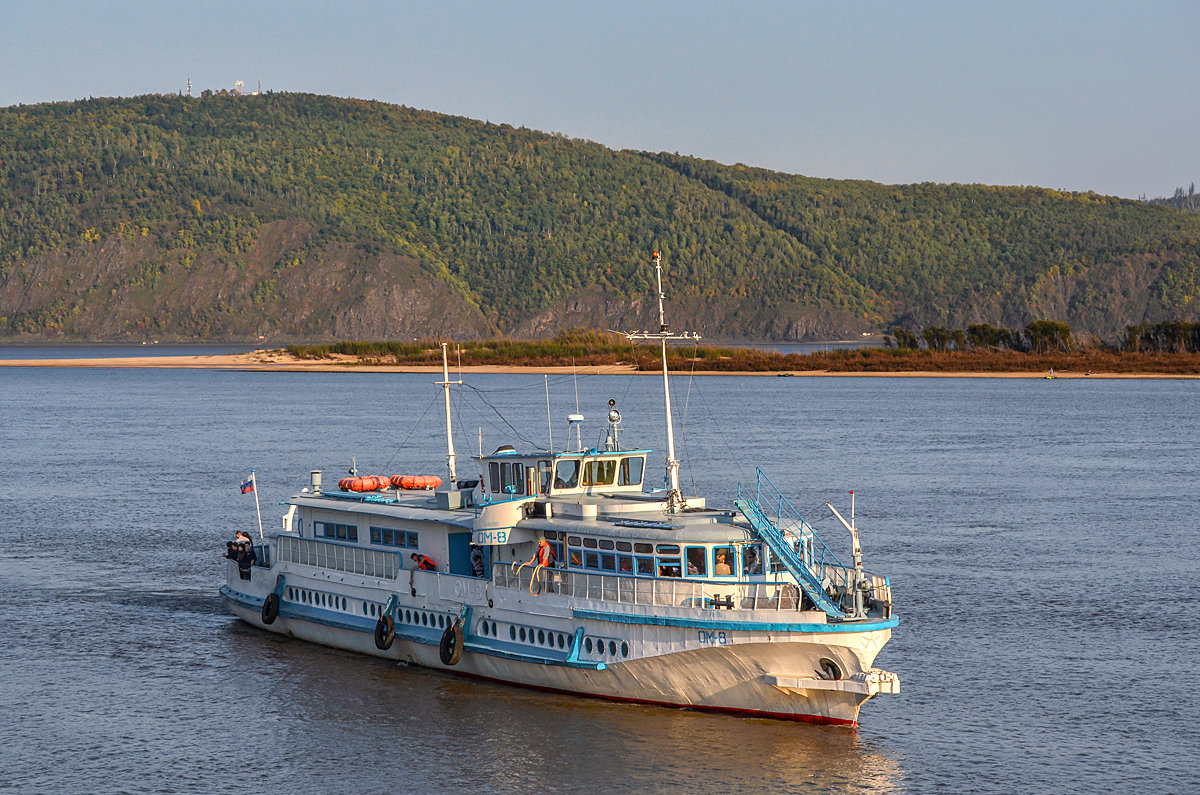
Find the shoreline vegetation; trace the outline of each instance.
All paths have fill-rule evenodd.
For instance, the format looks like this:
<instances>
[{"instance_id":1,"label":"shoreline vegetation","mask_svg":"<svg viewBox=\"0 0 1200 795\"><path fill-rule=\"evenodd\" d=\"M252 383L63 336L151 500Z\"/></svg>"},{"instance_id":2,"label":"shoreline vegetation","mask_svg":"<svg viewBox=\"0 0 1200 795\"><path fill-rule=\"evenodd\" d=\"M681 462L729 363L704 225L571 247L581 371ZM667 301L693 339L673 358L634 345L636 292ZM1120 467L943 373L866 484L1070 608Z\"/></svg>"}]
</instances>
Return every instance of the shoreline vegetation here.
<instances>
[{"instance_id":1,"label":"shoreline vegetation","mask_svg":"<svg viewBox=\"0 0 1200 795\"><path fill-rule=\"evenodd\" d=\"M918 336L898 328L885 338L886 347L864 347L791 354L757 348L691 344L668 346L667 363L671 370L684 372L794 374L799 373L858 374L953 373L1037 375L1046 374L1131 374L1200 376L1200 353L1195 342L1200 336L1200 324L1180 324L1176 337L1160 334L1161 327L1130 327L1125 351L1098 343L1077 346L1067 324L1036 320L1020 332L979 324L960 332L939 327L926 329ZM661 368L661 351L654 346L634 345L616 333L574 329L549 340L491 340L450 343L456 367L623 367L637 371L656 372ZM441 362L440 341L350 342L320 345L290 345L285 352L303 361L345 357L359 366L438 366Z\"/></svg>"},{"instance_id":2,"label":"shoreline vegetation","mask_svg":"<svg viewBox=\"0 0 1200 795\"><path fill-rule=\"evenodd\" d=\"M1156 351L1130 352L1099 346L1027 351L993 347L939 350L921 347L899 347L890 338L891 347L868 347L801 353L786 353L755 348L689 344L668 347L668 368L678 373L746 375L806 375L972 377L1071 377L1155 377L1200 378L1200 353ZM430 339L407 342L376 342L358 341L258 350L246 354L65 359L0 359L0 366L163 368L281 371L434 372L441 371L441 340ZM656 346L631 344L618 335L577 330L549 340L495 340L450 342L450 369L465 372L497 372L660 373L662 352Z\"/></svg>"}]
</instances>

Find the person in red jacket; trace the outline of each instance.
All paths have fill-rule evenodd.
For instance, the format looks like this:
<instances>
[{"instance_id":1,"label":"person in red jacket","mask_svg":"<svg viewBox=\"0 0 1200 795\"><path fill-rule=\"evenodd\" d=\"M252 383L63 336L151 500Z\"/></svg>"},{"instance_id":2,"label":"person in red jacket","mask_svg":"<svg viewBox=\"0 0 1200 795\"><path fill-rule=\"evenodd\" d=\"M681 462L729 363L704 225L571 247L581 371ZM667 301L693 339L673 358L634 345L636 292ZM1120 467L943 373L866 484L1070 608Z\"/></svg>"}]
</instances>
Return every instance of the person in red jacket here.
<instances>
[{"instance_id":1,"label":"person in red jacket","mask_svg":"<svg viewBox=\"0 0 1200 795\"><path fill-rule=\"evenodd\" d=\"M544 537L539 539L538 546L533 556L529 562L530 565L536 564L536 565L548 568L552 568L556 560L555 554L553 549L547 540Z\"/></svg>"},{"instance_id":2,"label":"person in red jacket","mask_svg":"<svg viewBox=\"0 0 1200 795\"><path fill-rule=\"evenodd\" d=\"M414 567L423 570L437 571L437 567L433 560L423 554L413 553L410 557L414 564Z\"/></svg>"}]
</instances>

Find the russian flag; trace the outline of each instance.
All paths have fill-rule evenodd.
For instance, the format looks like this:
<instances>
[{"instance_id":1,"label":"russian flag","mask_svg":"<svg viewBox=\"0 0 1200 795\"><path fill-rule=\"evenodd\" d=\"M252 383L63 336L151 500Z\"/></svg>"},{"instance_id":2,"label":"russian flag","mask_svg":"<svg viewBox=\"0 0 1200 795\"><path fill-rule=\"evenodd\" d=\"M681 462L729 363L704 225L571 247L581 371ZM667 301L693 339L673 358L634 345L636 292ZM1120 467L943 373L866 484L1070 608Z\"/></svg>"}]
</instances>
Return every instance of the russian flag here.
<instances>
[{"instance_id":1,"label":"russian flag","mask_svg":"<svg viewBox=\"0 0 1200 795\"><path fill-rule=\"evenodd\" d=\"M242 494L250 493L255 491L255 482L253 476L241 483L240 488Z\"/></svg>"}]
</instances>

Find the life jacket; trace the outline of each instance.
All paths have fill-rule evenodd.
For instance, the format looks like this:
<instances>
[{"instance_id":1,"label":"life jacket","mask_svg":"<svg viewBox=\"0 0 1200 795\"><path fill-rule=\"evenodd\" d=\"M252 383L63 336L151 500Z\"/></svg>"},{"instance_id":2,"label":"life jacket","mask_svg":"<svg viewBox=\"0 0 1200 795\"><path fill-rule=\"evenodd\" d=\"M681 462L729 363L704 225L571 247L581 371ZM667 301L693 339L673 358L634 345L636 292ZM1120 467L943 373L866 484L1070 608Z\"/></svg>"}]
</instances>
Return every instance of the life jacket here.
<instances>
[{"instance_id":1,"label":"life jacket","mask_svg":"<svg viewBox=\"0 0 1200 795\"><path fill-rule=\"evenodd\" d=\"M549 543L543 541L539 546L535 553L534 560L539 565L545 567L551 567L555 561L555 555L553 549Z\"/></svg>"},{"instance_id":2,"label":"life jacket","mask_svg":"<svg viewBox=\"0 0 1200 795\"><path fill-rule=\"evenodd\" d=\"M422 554L417 554L417 566L419 569L437 571L436 565L430 558Z\"/></svg>"}]
</instances>

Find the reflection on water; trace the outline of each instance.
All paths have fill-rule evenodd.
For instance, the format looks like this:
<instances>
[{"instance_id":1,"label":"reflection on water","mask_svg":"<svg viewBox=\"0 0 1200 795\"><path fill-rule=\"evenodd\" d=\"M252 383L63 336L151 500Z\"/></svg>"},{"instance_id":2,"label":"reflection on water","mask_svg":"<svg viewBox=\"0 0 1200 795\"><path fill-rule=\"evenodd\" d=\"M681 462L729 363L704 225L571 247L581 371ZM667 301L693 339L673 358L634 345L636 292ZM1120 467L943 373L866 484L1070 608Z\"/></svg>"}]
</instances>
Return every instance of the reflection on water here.
<instances>
[{"instance_id":1,"label":"reflection on water","mask_svg":"<svg viewBox=\"0 0 1200 795\"><path fill-rule=\"evenodd\" d=\"M895 758L848 729L625 704L545 693L366 658L295 641L260 637L260 649L246 649L246 634L238 624L227 633L226 641L256 658L255 666L273 672L265 682L264 700L278 710L280 734L271 741L294 741L296 727L315 727L308 745L316 749L340 750L339 770L403 770L403 781L418 787L483 790L502 780L519 789L547 786L570 791L645 791L675 784L719 792L774 787L789 791L840 792L852 787L887 793L899 786L900 768ZM373 716L370 731L363 731L363 716Z\"/></svg>"}]
</instances>

